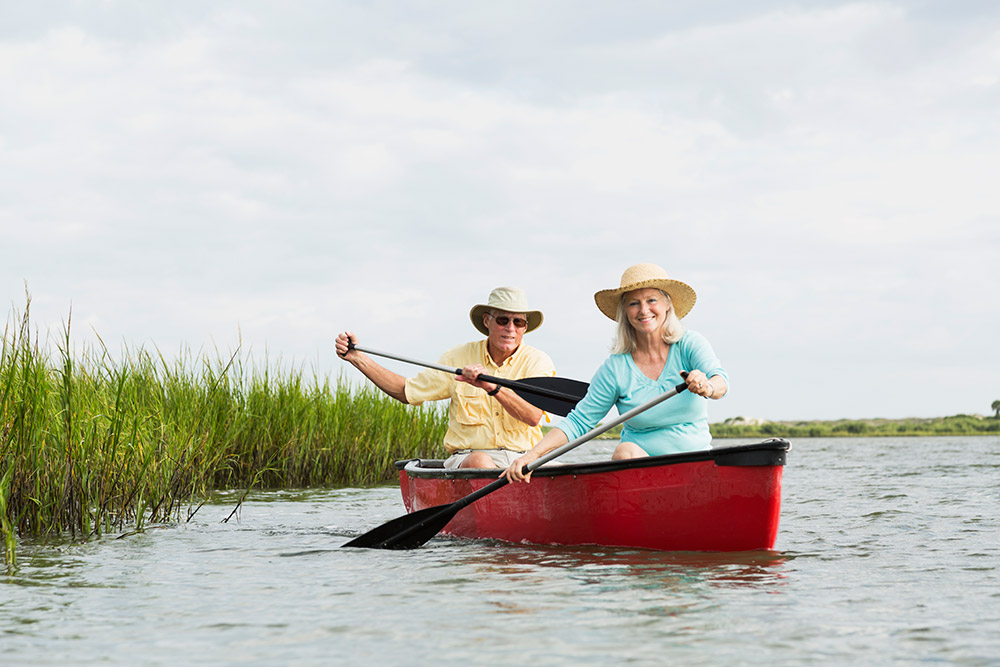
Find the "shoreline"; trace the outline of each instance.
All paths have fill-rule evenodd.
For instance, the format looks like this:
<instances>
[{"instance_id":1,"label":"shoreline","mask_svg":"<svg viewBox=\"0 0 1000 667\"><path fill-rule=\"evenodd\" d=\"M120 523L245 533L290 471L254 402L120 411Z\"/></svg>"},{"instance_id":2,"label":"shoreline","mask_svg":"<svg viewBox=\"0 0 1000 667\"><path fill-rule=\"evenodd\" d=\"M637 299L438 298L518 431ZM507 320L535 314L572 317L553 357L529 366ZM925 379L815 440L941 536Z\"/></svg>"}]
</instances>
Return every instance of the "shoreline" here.
<instances>
[{"instance_id":1,"label":"shoreline","mask_svg":"<svg viewBox=\"0 0 1000 667\"><path fill-rule=\"evenodd\" d=\"M775 437L792 438L825 437L957 436L1000 435L1000 419L994 416L970 415L956 415L948 417L891 419L883 418L826 420L771 421L760 419L733 418L709 424L713 439L742 438L765 438ZM596 439L618 439L622 426L617 426ZM542 427L545 432L554 427Z\"/></svg>"},{"instance_id":2,"label":"shoreline","mask_svg":"<svg viewBox=\"0 0 1000 667\"><path fill-rule=\"evenodd\" d=\"M890 419L883 418L823 420L780 421L752 420L736 418L710 424L712 435L719 438L734 437L876 437L899 436L972 435L1000 435L1000 417L961 414L946 417Z\"/></svg>"}]
</instances>

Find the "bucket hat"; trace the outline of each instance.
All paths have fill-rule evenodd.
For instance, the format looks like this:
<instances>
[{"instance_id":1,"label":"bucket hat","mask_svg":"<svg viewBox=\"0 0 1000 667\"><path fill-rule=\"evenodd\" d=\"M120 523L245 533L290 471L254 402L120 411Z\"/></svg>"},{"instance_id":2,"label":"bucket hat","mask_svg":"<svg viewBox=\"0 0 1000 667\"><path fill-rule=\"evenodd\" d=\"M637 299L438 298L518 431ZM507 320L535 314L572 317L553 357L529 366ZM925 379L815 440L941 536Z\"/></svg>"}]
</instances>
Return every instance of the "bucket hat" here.
<instances>
[{"instance_id":1,"label":"bucket hat","mask_svg":"<svg viewBox=\"0 0 1000 667\"><path fill-rule=\"evenodd\" d=\"M678 318L683 318L693 307L697 298L694 290L687 284L681 281L669 278L664 269L657 265L648 263L641 263L630 267L622 274L620 287L598 291L594 296L598 308L609 318L616 319L618 305L621 295L630 291L646 288L657 288L668 294Z\"/></svg>"},{"instance_id":2,"label":"bucket hat","mask_svg":"<svg viewBox=\"0 0 1000 667\"><path fill-rule=\"evenodd\" d=\"M524 291L516 287L498 287L490 292L487 304L477 304L470 310L470 318L475 328L485 335L489 335L489 331L483 321L483 314L489 310L499 310L511 313L525 313L528 321L526 332L532 331L540 326L543 320L542 312L537 310L530 310L527 305L527 299Z\"/></svg>"}]
</instances>

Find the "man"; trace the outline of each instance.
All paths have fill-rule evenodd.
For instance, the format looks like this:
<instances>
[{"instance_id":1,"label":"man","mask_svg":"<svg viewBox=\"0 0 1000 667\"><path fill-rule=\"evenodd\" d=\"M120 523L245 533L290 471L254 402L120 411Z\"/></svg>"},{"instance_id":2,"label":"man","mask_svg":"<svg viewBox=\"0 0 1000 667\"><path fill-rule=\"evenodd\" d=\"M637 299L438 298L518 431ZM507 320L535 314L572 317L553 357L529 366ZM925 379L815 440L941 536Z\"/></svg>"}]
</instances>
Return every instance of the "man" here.
<instances>
[{"instance_id":1,"label":"man","mask_svg":"<svg viewBox=\"0 0 1000 667\"><path fill-rule=\"evenodd\" d=\"M445 463L446 468L477 468L506 467L541 438L540 424L544 414L541 409L527 402L510 389L477 379L480 374L512 380L542 376L555 376L552 360L544 352L522 343L523 335L539 327L543 319L542 312L528 309L525 293L517 287L499 287L490 292L487 304L477 304L470 311L471 324L488 337L451 348L441 357L439 364L462 369L462 374L457 376L433 369L426 370L411 378L405 378L383 367L358 350L348 350L349 342L360 342L353 332L345 331L336 338L336 349L339 355L358 369L386 394L406 404L418 405L429 400L450 399L449 426L443 443L449 456Z\"/></svg>"}]
</instances>

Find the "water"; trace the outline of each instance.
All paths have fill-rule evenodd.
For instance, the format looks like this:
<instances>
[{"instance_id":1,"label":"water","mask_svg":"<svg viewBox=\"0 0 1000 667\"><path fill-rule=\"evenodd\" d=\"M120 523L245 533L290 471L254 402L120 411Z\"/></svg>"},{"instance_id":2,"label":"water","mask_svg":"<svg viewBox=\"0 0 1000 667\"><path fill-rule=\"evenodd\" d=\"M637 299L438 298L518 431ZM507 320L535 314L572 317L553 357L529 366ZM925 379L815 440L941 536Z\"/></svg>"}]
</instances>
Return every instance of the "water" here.
<instances>
[{"instance_id":1,"label":"water","mask_svg":"<svg viewBox=\"0 0 1000 667\"><path fill-rule=\"evenodd\" d=\"M17 572L0 578L0 661L4 664L358 664L625 664L849 664L925 663L1000 665L1000 538L1000 438L805 439L794 442L785 469L782 520L775 552L727 554L662 553L628 549L545 547L437 538L419 550L403 552L338 548L351 537L402 513L397 488L258 493L245 503L236 519L224 524L239 496L227 493L202 508L189 523L153 528L140 535L106 537L84 544L24 541ZM577 458L596 458L611 448L588 445Z\"/></svg>"}]
</instances>

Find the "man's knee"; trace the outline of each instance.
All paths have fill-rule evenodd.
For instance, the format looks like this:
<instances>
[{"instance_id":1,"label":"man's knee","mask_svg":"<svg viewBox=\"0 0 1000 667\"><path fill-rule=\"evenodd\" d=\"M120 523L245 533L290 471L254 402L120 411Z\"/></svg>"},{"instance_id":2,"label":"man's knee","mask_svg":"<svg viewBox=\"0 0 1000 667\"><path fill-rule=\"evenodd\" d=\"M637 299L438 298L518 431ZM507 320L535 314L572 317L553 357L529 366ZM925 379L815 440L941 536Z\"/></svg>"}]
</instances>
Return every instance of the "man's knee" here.
<instances>
[{"instance_id":1,"label":"man's knee","mask_svg":"<svg viewBox=\"0 0 1000 667\"><path fill-rule=\"evenodd\" d=\"M460 466L463 468L492 468L497 467L494 461L488 454L481 452L474 452L467 456Z\"/></svg>"}]
</instances>

